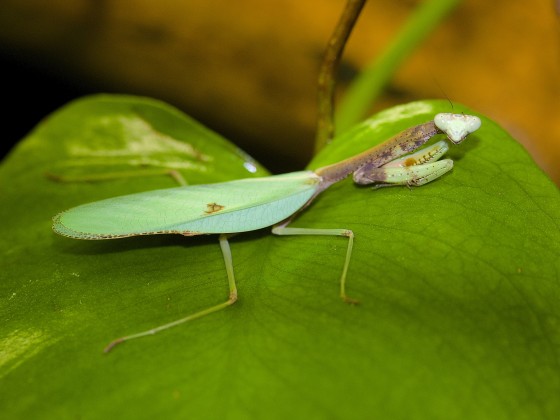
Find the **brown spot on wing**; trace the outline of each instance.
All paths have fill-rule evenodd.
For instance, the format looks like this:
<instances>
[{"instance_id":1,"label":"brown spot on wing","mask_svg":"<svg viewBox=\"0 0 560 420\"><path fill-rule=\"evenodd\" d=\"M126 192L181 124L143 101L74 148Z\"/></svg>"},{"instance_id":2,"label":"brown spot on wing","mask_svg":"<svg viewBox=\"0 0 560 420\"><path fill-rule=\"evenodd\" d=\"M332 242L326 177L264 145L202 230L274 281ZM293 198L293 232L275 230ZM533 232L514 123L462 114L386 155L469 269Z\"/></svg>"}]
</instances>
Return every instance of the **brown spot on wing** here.
<instances>
[{"instance_id":1,"label":"brown spot on wing","mask_svg":"<svg viewBox=\"0 0 560 420\"><path fill-rule=\"evenodd\" d=\"M207 209L203 212L207 214L212 214L217 212L220 211L225 208L225 206L212 202L214 203L208 203L207 205Z\"/></svg>"}]
</instances>

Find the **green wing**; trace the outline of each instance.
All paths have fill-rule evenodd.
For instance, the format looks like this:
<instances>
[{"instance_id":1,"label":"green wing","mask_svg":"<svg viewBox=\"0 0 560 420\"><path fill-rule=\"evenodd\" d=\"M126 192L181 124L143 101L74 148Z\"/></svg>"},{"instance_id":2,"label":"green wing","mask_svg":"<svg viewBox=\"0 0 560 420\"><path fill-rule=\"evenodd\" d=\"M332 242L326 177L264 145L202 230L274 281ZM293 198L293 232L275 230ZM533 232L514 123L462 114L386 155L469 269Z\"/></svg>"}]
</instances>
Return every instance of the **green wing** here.
<instances>
[{"instance_id":1,"label":"green wing","mask_svg":"<svg viewBox=\"0 0 560 420\"><path fill-rule=\"evenodd\" d=\"M245 179L222 183L190 186L158 190L117 197L79 206L59 214L53 218L53 230L61 235L79 239L107 239L140 235L175 233L189 236L194 235L251 231L270 226L287 218L303 206L313 196L321 179L310 170L260 178Z\"/></svg>"}]
</instances>

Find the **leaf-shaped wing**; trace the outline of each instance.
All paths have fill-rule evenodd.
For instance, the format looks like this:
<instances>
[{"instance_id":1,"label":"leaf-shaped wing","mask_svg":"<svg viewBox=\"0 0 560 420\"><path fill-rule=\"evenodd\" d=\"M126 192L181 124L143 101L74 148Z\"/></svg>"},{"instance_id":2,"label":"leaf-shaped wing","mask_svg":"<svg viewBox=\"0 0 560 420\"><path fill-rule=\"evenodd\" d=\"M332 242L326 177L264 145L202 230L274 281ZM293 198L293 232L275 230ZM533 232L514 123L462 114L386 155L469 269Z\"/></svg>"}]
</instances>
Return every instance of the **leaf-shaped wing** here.
<instances>
[{"instance_id":1,"label":"leaf-shaped wing","mask_svg":"<svg viewBox=\"0 0 560 420\"><path fill-rule=\"evenodd\" d=\"M203 234L241 232L255 230L272 225L285 219L302 207L313 195L319 182L320 178L311 171L302 171L267 177L245 179L221 183L181 187L157 190L112 198L76 207L55 216L53 228L59 234L79 239L107 239L140 235L176 233L189 236Z\"/></svg>"}]
</instances>

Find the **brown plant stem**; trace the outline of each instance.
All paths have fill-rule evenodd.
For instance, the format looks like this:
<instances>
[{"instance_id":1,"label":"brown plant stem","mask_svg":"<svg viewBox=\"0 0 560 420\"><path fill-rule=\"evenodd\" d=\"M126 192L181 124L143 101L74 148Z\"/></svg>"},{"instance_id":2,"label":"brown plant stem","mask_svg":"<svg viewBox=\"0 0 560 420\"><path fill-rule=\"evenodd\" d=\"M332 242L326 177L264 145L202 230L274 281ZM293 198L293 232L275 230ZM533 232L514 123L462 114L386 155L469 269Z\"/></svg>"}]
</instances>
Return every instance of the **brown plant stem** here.
<instances>
[{"instance_id":1,"label":"brown plant stem","mask_svg":"<svg viewBox=\"0 0 560 420\"><path fill-rule=\"evenodd\" d=\"M321 66L318 81L318 108L317 131L315 145L315 153L324 147L332 138L334 134L334 99L336 74L344 48L357 19L361 12L366 0L348 0L340 18L329 40Z\"/></svg>"}]
</instances>

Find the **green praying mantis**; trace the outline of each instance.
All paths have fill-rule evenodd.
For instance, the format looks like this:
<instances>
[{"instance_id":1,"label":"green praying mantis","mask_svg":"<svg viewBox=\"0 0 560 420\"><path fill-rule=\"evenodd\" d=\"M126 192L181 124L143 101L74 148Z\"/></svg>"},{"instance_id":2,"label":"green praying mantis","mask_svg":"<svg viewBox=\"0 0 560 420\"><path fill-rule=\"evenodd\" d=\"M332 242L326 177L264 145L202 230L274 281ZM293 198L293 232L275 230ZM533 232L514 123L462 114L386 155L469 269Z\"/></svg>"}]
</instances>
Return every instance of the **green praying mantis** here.
<instances>
[{"instance_id":1,"label":"green praying mantis","mask_svg":"<svg viewBox=\"0 0 560 420\"><path fill-rule=\"evenodd\" d=\"M449 159L439 160L449 148L444 140L420 149L429 139L438 134L446 134L451 143L458 144L481 126L480 118L471 115L440 113L431 121L406 129L385 142L348 159L313 171L302 171L260 178L244 179L221 183L170 188L117 197L82 205L58 214L53 219L53 230L60 235L76 239L92 240L113 239L142 235L177 234L188 236L219 234L219 243L223 254L229 287L229 296L226 301L172 322L141 332L115 339L103 351L108 352L118 343L150 335L223 309L236 302L238 295L229 240L235 234L272 226L272 233L276 235L311 235L348 237L348 244L340 281L340 296L347 303L357 303L346 294L346 279L352 253L354 233L348 229L312 229L288 227L291 221L328 187L352 174L355 183L362 185L397 185L420 186L436 179L452 169L453 161Z\"/></svg>"}]
</instances>

